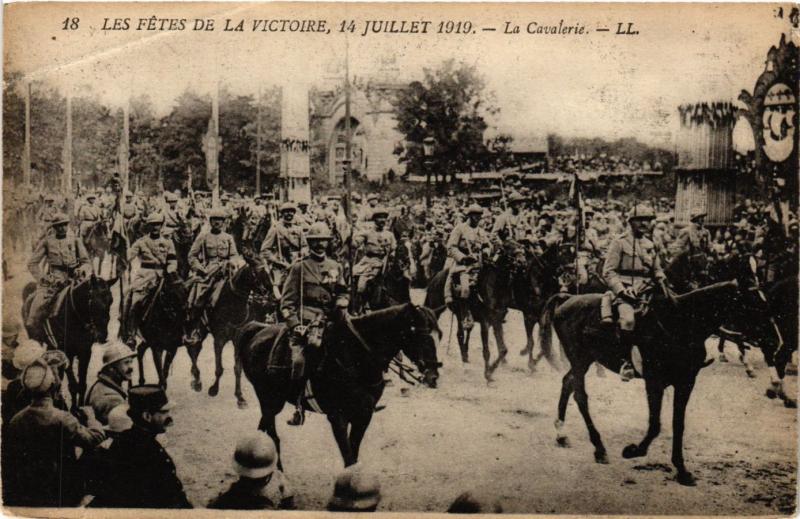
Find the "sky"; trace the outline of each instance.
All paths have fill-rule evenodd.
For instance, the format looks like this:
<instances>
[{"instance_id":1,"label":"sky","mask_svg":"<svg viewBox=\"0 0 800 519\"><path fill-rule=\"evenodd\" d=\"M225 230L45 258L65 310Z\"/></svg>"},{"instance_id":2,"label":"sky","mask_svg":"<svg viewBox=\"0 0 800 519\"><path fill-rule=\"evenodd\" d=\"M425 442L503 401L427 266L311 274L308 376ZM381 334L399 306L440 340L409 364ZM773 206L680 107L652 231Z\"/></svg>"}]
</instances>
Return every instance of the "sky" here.
<instances>
[{"instance_id":1,"label":"sky","mask_svg":"<svg viewBox=\"0 0 800 519\"><path fill-rule=\"evenodd\" d=\"M751 90L764 65L766 53L790 27L787 19L776 18L777 4L289 4L90 4L17 4L5 7L4 62L7 71L17 71L63 90L79 91L86 84L108 105L121 106L129 96L148 94L160 113L167 113L178 95L188 88L201 93L210 92L219 81L236 94L256 94L261 87L303 85L329 86L342 79L344 56L349 54L351 74L366 78L380 76L403 82L421 78L422 70L452 58L478 67L501 112L490 121L496 129L522 139L537 139L553 132L566 136L615 138L634 137L650 144L670 147L677 125L677 105L701 101L734 100L742 89ZM216 31L102 31L105 18L130 18L131 25L148 16L187 19L190 27L194 18L215 19ZM253 19L326 19L331 34L250 32ZM361 34L366 20L430 20L429 34ZM526 34L527 24L558 25L560 21L584 26L588 34L578 36ZM431 34L441 20L470 21L476 34ZM223 32L224 19L245 20L245 33ZM353 19L357 25L356 34L338 33L339 22ZM614 35L619 23L632 23L638 35ZM65 18L80 17L78 30L61 30ZM506 21L520 26L521 34L503 34ZM380 63L385 60L395 61L388 72ZM596 32L597 27L610 27L611 32ZM497 29L491 33L480 30L483 26Z\"/></svg>"}]
</instances>

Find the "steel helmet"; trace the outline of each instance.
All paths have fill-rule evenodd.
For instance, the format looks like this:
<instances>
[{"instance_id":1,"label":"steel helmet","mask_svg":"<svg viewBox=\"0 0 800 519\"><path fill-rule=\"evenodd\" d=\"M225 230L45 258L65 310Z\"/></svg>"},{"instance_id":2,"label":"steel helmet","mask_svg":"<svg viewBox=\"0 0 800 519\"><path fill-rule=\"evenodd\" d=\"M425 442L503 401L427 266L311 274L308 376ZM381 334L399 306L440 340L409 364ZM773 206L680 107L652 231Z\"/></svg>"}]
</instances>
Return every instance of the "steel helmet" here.
<instances>
[{"instance_id":1,"label":"steel helmet","mask_svg":"<svg viewBox=\"0 0 800 519\"><path fill-rule=\"evenodd\" d=\"M214 219L224 219L228 216L225 210L221 208L217 207L218 208L213 208L208 212L208 216L209 220Z\"/></svg>"},{"instance_id":2,"label":"steel helmet","mask_svg":"<svg viewBox=\"0 0 800 519\"><path fill-rule=\"evenodd\" d=\"M468 215L475 214L479 215L483 215L484 211L482 207L477 204L473 203L467 208L466 213Z\"/></svg>"},{"instance_id":3,"label":"steel helmet","mask_svg":"<svg viewBox=\"0 0 800 519\"><path fill-rule=\"evenodd\" d=\"M64 224L68 224L70 221L66 214L62 213L56 213L53 217L51 221L51 226L61 225Z\"/></svg>"},{"instance_id":4,"label":"steel helmet","mask_svg":"<svg viewBox=\"0 0 800 519\"><path fill-rule=\"evenodd\" d=\"M327 225L323 222L316 222L312 224L306 237L307 240L318 239L331 239L331 234L329 229Z\"/></svg>"},{"instance_id":5,"label":"steel helmet","mask_svg":"<svg viewBox=\"0 0 800 519\"><path fill-rule=\"evenodd\" d=\"M514 191L509 197L509 202L513 203L525 201L525 197L518 192Z\"/></svg>"},{"instance_id":6,"label":"steel helmet","mask_svg":"<svg viewBox=\"0 0 800 519\"><path fill-rule=\"evenodd\" d=\"M690 221L694 221L699 218L707 216L707 212L705 209L699 208L695 208L691 211L690 220Z\"/></svg>"},{"instance_id":7,"label":"steel helmet","mask_svg":"<svg viewBox=\"0 0 800 519\"><path fill-rule=\"evenodd\" d=\"M166 192L165 195L165 200L168 202L176 202L178 201L178 197L174 194L171 192Z\"/></svg>"},{"instance_id":8,"label":"steel helmet","mask_svg":"<svg viewBox=\"0 0 800 519\"><path fill-rule=\"evenodd\" d=\"M164 223L164 216L160 213L153 213L148 216L146 220L146 224L151 224L160 225Z\"/></svg>"},{"instance_id":9,"label":"steel helmet","mask_svg":"<svg viewBox=\"0 0 800 519\"><path fill-rule=\"evenodd\" d=\"M333 495L327 507L333 510L368 510L377 506L381 498L379 481L373 474L362 471L359 465L351 465L336 477Z\"/></svg>"},{"instance_id":10,"label":"steel helmet","mask_svg":"<svg viewBox=\"0 0 800 519\"><path fill-rule=\"evenodd\" d=\"M279 209L280 212L291 211L297 212L297 207L295 203L290 201L289 201L282 203Z\"/></svg>"},{"instance_id":11,"label":"steel helmet","mask_svg":"<svg viewBox=\"0 0 800 519\"><path fill-rule=\"evenodd\" d=\"M373 211L371 215L371 219L374 219L380 216L384 217L388 217L389 213L388 212L385 208L381 207L376 207Z\"/></svg>"},{"instance_id":12,"label":"steel helmet","mask_svg":"<svg viewBox=\"0 0 800 519\"><path fill-rule=\"evenodd\" d=\"M21 370L25 368L34 361L42 357L46 350L39 342L31 339L27 339L20 344L14 351L14 355L12 360L12 364L16 369Z\"/></svg>"},{"instance_id":13,"label":"steel helmet","mask_svg":"<svg viewBox=\"0 0 800 519\"><path fill-rule=\"evenodd\" d=\"M650 220L655 218L655 214L652 209L648 206L642 204L638 204L631 210L628 216L628 220L637 219L646 219Z\"/></svg>"},{"instance_id":14,"label":"steel helmet","mask_svg":"<svg viewBox=\"0 0 800 519\"><path fill-rule=\"evenodd\" d=\"M47 363L42 359L36 359L24 369L21 379L24 388L34 396L44 395L50 392L57 382L53 371Z\"/></svg>"},{"instance_id":15,"label":"steel helmet","mask_svg":"<svg viewBox=\"0 0 800 519\"><path fill-rule=\"evenodd\" d=\"M374 200L379 200L379 196L378 195L374 193L370 193L367 197L368 202L369 201Z\"/></svg>"},{"instance_id":16,"label":"steel helmet","mask_svg":"<svg viewBox=\"0 0 800 519\"><path fill-rule=\"evenodd\" d=\"M94 193L91 193L91 192L87 194L86 198L87 200L96 199L97 197L98 196Z\"/></svg>"},{"instance_id":17,"label":"steel helmet","mask_svg":"<svg viewBox=\"0 0 800 519\"><path fill-rule=\"evenodd\" d=\"M44 201L48 202L54 202L56 199L56 197L52 194L49 193L44 196Z\"/></svg>"},{"instance_id":18,"label":"steel helmet","mask_svg":"<svg viewBox=\"0 0 800 519\"><path fill-rule=\"evenodd\" d=\"M241 476L253 479L263 478L274 472L277 465L278 456L276 448L272 439L264 433L258 432L253 432L239 439L236 446L233 459L234 470Z\"/></svg>"},{"instance_id":19,"label":"steel helmet","mask_svg":"<svg viewBox=\"0 0 800 519\"><path fill-rule=\"evenodd\" d=\"M106 347L102 357L102 361L103 363L100 369L101 371L107 367L119 361L136 356L136 352L132 350L125 344L121 342L114 342Z\"/></svg>"}]
</instances>

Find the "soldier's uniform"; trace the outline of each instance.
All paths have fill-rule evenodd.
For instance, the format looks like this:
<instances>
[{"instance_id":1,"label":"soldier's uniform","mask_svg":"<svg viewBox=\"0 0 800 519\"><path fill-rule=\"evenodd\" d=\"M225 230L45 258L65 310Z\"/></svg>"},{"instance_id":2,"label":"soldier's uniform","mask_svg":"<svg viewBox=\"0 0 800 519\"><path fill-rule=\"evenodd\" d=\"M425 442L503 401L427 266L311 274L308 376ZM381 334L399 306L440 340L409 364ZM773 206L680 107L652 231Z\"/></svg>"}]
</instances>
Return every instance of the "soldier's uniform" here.
<instances>
[{"instance_id":1,"label":"soldier's uniform","mask_svg":"<svg viewBox=\"0 0 800 519\"><path fill-rule=\"evenodd\" d=\"M348 307L349 302L347 298L347 286L344 281L342 268L336 261L325 256L319 257L312 253L291 265L287 273L286 281L283 286L280 311L291 331L289 342L292 354L292 380L303 380L305 368L304 348L306 343L316 347L321 346L322 334L327 324L335 315L335 310ZM316 222L309 231L308 240L329 240L331 236L328 228L323 222Z\"/></svg>"},{"instance_id":2,"label":"soldier's uniform","mask_svg":"<svg viewBox=\"0 0 800 519\"><path fill-rule=\"evenodd\" d=\"M708 254L710 251L710 247L712 240L709 230L697 224L696 220L707 215L703 210L697 210L691 214L691 223L681 230L673 245L673 251L675 256L685 252L692 254L701 253Z\"/></svg>"},{"instance_id":3,"label":"soldier's uniform","mask_svg":"<svg viewBox=\"0 0 800 519\"><path fill-rule=\"evenodd\" d=\"M44 196L45 205L40 209L36 216L36 222L40 227L40 231L34 242L34 244L52 232L51 224L55 216L59 214L60 212L55 204L55 197L50 194Z\"/></svg>"},{"instance_id":4,"label":"soldier's uniform","mask_svg":"<svg viewBox=\"0 0 800 519\"><path fill-rule=\"evenodd\" d=\"M528 228L527 220L519 209L521 203L526 200L519 192L513 192L509 197L509 203L511 207L501 213L495 220L491 231L493 235L497 235L502 239L507 239L520 240L526 236Z\"/></svg>"},{"instance_id":5,"label":"soldier's uniform","mask_svg":"<svg viewBox=\"0 0 800 519\"><path fill-rule=\"evenodd\" d=\"M53 233L49 234L39 241L33 254L28 263L29 270L38 283L29 311L26 327L31 330L37 327L48 315L55 297L62 288L66 286L76 273L77 269L89 263L88 254L81 240L68 230L66 236L61 240ZM51 221L51 226L67 224L69 220L65 215L59 214ZM44 260L46 261L47 272L43 277L39 264Z\"/></svg>"},{"instance_id":6,"label":"soldier's uniform","mask_svg":"<svg viewBox=\"0 0 800 519\"><path fill-rule=\"evenodd\" d=\"M87 199L88 203L80 206L76 215L79 221L79 234L81 238L85 238L87 234L96 223L102 219L102 209L90 201L96 199L95 195L90 195Z\"/></svg>"},{"instance_id":7,"label":"soldier's uniform","mask_svg":"<svg viewBox=\"0 0 800 519\"><path fill-rule=\"evenodd\" d=\"M596 229L591 226L587 226L582 235L582 240L577 255L577 275L579 284L584 284L588 283L589 277L589 270L596 264L596 260L599 256L601 251L600 240ZM595 214L593 210L585 210L584 212L587 216Z\"/></svg>"},{"instance_id":8,"label":"soldier's uniform","mask_svg":"<svg viewBox=\"0 0 800 519\"><path fill-rule=\"evenodd\" d=\"M164 220L164 226L162 232L163 236L170 238L184 222L184 218L177 206L174 209L170 207L170 204L178 202L178 198L173 193L167 192L165 198L167 204L163 212Z\"/></svg>"},{"instance_id":9,"label":"soldier's uniform","mask_svg":"<svg viewBox=\"0 0 800 519\"><path fill-rule=\"evenodd\" d=\"M232 236L223 230L218 233L211 231L204 231L196 238L189 252L188 259L189 266L200 279L194 284L190 293L190 305L197 306L204 306L206 293L214 293L219 289L215 286L222 282L232 259L238 256L236 245ZM210 212L208 219L225 218L225 213L218 207Z\"/></svg>"},{"instance_id":10,"label":"soldier's uniform","mask_svg":"<svg viewBox=\"0 0 800 519\"><path fill-rule=\"evenodd\" d=\"M257 202L249 203L246 208L247 219L244 228L242 236L242 241L247 241L251 240L253 235L261 221L266 217L267 213L265 206Z\"/></svg>"},{"instance_id":11,"label":"soldier's uniform","mask_svg":"<svg viewBox=\"0 0 800 519\"><path fill-rule=\"evenodd\" d=\"M480 258L481 250L489 244L489 238L480 226L473 227L467 222L462 222L453 229L446 244L448 259L446 267L448 271L444 289L446 303L452 302L453 295L452 290L452 279L455 275L459 275L459 297L466 300L469 296L471 287L474 281L478 265L477 263ZM483 208L474 204L467 209L467 215L483 215Z\"/></svg>"},{"instance_id":12,"label":"soldier's uniform","mask_svg":"<svg viewBox=\"0 0 800 519\"><path fill-rule=\"evenodd\" d=\"M384 227L380 230L374 228L358 234L355 238L356 243L363 243L365 256L353 267L353 275L357 280L357 291L362 294L366 289L367 283L376 276L383 268L388 256L394 252L397 247L397 242L393 233ZM380 216L388 216L388 212L383 209L375 209L372 214L373 218Z\"/></svg>"},{"instance_id":13,"label":"soldier's uniform","mask_svg":"<svg viewBox=\"0 0 800 519\"><path fill-rule=\"evenodd\" d=\"M262 244L260 255L271 267L274 285L282 286L285 272L289 265L298 259L305 244L303 238L302 229L292 221L290 224L282 219L271 226ZM280 213L288 211L296 211L296 206L289 201L280 206Z\"/></svg>"},{"instance_id":14,"label":"soldier's uniform","mask_svg":"<svg viewBox=\"0 0 800 519\"><path fill-rule=\"evenodd\" d=\"M131 192L126 192L125 195L126 200L122 204L121 210L125 225L128 230L132 225L138 220L140 211L136 204L133 200Z\"/></svg>"},{"instance_id":15,"label":"soldier's uniform","mask_svg":"<svg viewBox=\"0 0 800 519\"><path fill-rule=\"evenodd\" d=\"M624 332L633 332L635 325L635 317L633 305L636 301L625 293L633 291L633 296L641 295L652 279L663 280L665 276L662 270L659 258L652 241L645 237L635 239L630 231L612 241L607 252L603 269L603 277L616 299L620 329ZM655 216L647 207L636 207L629 218L651 219ZM610 300L609 294L605 294L602 302L601 313L604 321L608 321L611 315ZM629 340L630 333L623 334L623 339Z\"/></svg>"},{"instance_id":16,"label":"soldier's uniform","mask_svg":"<svg viewBox=\"0 0 800 519\"><path fill-rule=\"evenodd\" d=\"M128 299L126 307L128 312L127 341L134 337L141 317L142 305L161 282L165 272L175 272L177 268L177 258L175 246L172 240L159 234L156 238L149 232L137 240L128 251L128 263L137 257L140 261L138 268L133 269ZM146 224L150 226L155 226L160 230L164 222L163 214L155 213L148 217Z\"/></svg>"}]
</instances>

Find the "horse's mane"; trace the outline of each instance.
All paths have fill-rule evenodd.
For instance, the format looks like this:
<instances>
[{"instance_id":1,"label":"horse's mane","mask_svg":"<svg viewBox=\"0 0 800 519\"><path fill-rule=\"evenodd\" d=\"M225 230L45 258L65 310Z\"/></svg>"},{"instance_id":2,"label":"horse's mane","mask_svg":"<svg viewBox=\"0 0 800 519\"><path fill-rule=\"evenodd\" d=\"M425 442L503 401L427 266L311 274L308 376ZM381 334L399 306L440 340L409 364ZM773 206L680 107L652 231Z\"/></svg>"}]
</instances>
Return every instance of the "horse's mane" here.
<instances>
[{"instance_id":1,"label":"horse's mane","mask_svg":"<svg viewBox=\"0 0 800 519\"><path fill-rule=\"evenodd\" d=\"M360 328L373 329L377 327L386 327L387 322L391 322L392 318L401 314L409 308L414 308L423 314L423 315L430 323L434 329L438 330L438 321L433 310L424 306L417 306L412 303L401 304L370 312L364 315L352 318L353 325Z\"/></svg>"}]
</instances>

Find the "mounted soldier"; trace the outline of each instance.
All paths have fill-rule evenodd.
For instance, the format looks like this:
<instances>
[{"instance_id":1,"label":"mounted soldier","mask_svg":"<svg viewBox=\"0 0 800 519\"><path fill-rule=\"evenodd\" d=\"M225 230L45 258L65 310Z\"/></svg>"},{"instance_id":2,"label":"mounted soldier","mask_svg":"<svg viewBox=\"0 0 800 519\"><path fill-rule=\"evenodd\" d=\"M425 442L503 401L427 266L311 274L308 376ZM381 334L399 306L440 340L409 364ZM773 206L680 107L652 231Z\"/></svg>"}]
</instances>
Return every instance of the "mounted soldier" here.
<instances>
[{"instance_id":1,"label":"mounted soldier","mask_svg":"<svg viewBox=\"0 0 800 519\"><path fill-rule=\"evenodd\" d=\"M178 207L178 198L174 193L168 192L165 195L166 208L163 212L164 222L162 233L166 238L172 238L173 235L184 222L184 218Z\"/></svg>"},{"instance_id":2,"label":"mounted soldier","mask_svg":"<svg viewBox=\"0 0 800 519\"><path fill-rule=\"evenodd\" d=\"M297 209L295 204L291 202L285 202L279 207L280 220L273 225L268 232L261 247L260 255L271 267L274 285L279 287L283 285L285 273L291 264L299 258L304 245L301 227L295 224L294 219Z\"/></svg>"},{"instance_id":3,"label":"mounted soldier","mask_svg":"<svg viewBox=\"0 0 800 519\"><path fill-rule=\"evenodd\" d=\"M458 299L464 301L469 299L472 287L475 283L480 265L482 250L489 246L489 238L479 226L483 213L483 209L475 203L466 208L467 221L458 224L451 233L446 244L448 261L445 267L448 271L444 288L445 303L449 305L453 303L454 294L453 277L458 276ZM467 307L464 319L466 323L470 323L472 319Z\"/></svg>"},{"instance_id":4,"label":"mounted soldier","mask_svg":"<svg viewBox=\"0 0 800 519\"><path fill-rule=\"evenodd\" d=\"M368 282L380 274L385 268L387 263L397 247L397 242L393 233L386 228L388 212L385 208L374 208L372 215L373 228L356 235L355 240L357 244L363 243L365 256L353 267L353 275L356 279L356 290L359 295L363 295L366 291Z\"/></svg>"},{"instance_id":5,"label":"mounted soldier","mask_svg":"<svg viewBox=\"0 0 800 519\"><path fill-rule=\"evenodd\" d=\"M130 347L134 347L136 334L143 317L144 303L151 301L155 291L160 285L166 273L177 272L177 259L175 246L172 240L162 235L162 229L164 222L164 217L159 212L149 215L145 222L147 234L137 240L128 251L128 263L137 257L140 261L139 267L132 272L128 303L125 307L127 312L124 338Z\"/></svg>"},{"instance_id":6,"label":"mounted soldier","mask_svg":"<svg viewBox=\"0 0 800 519\"><path fill-rule=\"evenodd\" d=\"M86 198L86 204L81 205L78 210L76 215L79 221L79 234L81 238L85 240L89 232L97 222L101 220L103 215L102 210L99 206L95 204L97 198L95 194L89 193Z\"/></svg>"},{"instance_id":7,"label":"mounted soldier","mask_svg":"<svg viewBox=\"0 0 800 519\"><path fill-rule=\"evenodd\" d=\"M38 225L41 225L41 231L37 240L37 241L43 238L48 234L52 232L52 222L55 216L60 213L55 203L56 197L52 194L46 194L44 197L44 204L36 216L36 221Z\"/></svg>"},{"instance_id":8,"label":"mounted soldier","mask_svg":"<svg viewBox=\"0 0 800 519\"><path fill-rule=\"evenodd\" d=\"M309 371L306 367L305 347L317 348L321 347L324 333L330 323L338 321L349 305L342 267L334 260L325 255L332 236L326 224L322 222L317 222L312 225L306 238L309 246L309 255L290 266L282 292L280 311L290 331L289 342L292 363L291 378L303 387ZM296 412L289 424L298 425L303 424L302 391L300 391Z\"/></svg>"},{"instance_id":9,"label":"mounted soldier","mask_svg":"<svg viewBox=\"0 0 800 519\"><path fill-rule=\"evenodd\" d=\"M130 236L134 225L140 220L140 211L133 198L133 193L125 189L124 196L124 201L121 210L124 221L125 228L129 235Z\"/></svg>"},{"instance_id":10,"label":"mounted soldier","mask_svg":"<svg viewBox=\"0 0 800 519\"><path fill-rule=\"evenodd\" d=\"M51 224L53 231L40 240L28 264L28 268L34 278L38 283L33 298L26 323L26 327L30 332L37 330L30 336L39 340L45 339L37 329L53 309L56 295L80 274L80 269L89 264L88 254L81 240L68 231L69 218L64 214L59 212L53 218ZM44 259L46 263L46 271L42 273L39 265Z\"/></svg>"},{"instance_id":11,"label":"mounted soldier","mask_svg":"<svg viewBox=\"0 0 800 519\"><path fill-rule=\"evenodd\" d=\"M577 281L579 285L586 285L589 281L589 271L596 267L596 263L600 259L602 252L600 241L597 231L591 224L594 213L594 209L590 207L586 207L583 212L585 223L585 228L582 234L582 240L577 255Z\"/></svg>"},{"instance_id":12,"label":"mounted soldier","mask_svg":"<svg viewBox=\"0 0 800 519\"><path fill-rule=\"evenodd\" d=\"M705 218L707 215L706 211L701 209L694 209L691 214L690 219L691 223L681 230L674 244L674 252L673 257L687 251L691 254L703 254L708 255L710 251L710 246L712 242L712 238L708 229L704 226Z\"/></svg>"},{"instance_id":13,"label":"mounted soldier","mask_svg":"<svg viewBox=\"0 0 800 519\"><path fill-rule=\"evenodd\" d=\"M519 193L515 191L508 197L509 205L508 209L499 215L496 219L492 228L492 234L498 236L503 240L508 239L519 240L525 237L528 226L524 216L521 211L521 208L526 199Z\"/></svg>"},{"instance_id":14,"label":"mounted soldier","mask_svg":"<svg viewBox=\"0 0 800 519\"><path fill-rule=\"evenodd\" d=\"M606 293L601 300L601 318L603 323L613 324L612 309L612 299L619 317L620 341L623 350L629 355L634 346L635 306L639 305L643 296L652 288L652 280L657 281L666 293L665 276L653 243L647 236L649 226L655 215L649 207L638 205L633 208L628 218L630 230L611 242L607 251L603 269L603 277L612 293ZM636 373L630 360L625 357L620 372L623 381L629 381Z\"/></svg>"},{"instance_id":15,"label":"mounted soldier","mask_svg":"<svg viewBox=\"0 0 800 519\"><path fill-rule=\"evenodd\" d=\"M227 279L231 266L230 261L237 257L238 253L233 237L223 230L227 216L226 210L219 208L214 208L209 213L210 230L199 235L194 242L189 252L188 261L194 275L193 281L189 296L188 334L185 339L188 344L196 344L200 339L200 320L203 310L209 305L213 306L223 285Z\"/></svg>"}]
</instances>

